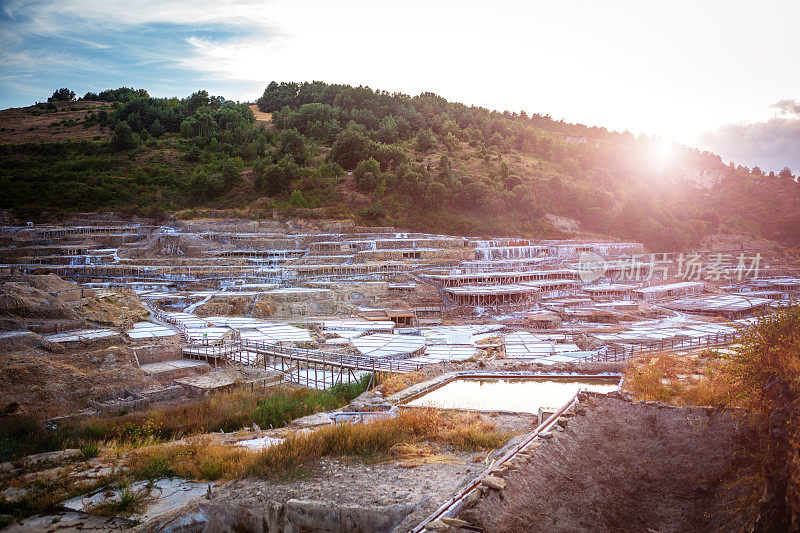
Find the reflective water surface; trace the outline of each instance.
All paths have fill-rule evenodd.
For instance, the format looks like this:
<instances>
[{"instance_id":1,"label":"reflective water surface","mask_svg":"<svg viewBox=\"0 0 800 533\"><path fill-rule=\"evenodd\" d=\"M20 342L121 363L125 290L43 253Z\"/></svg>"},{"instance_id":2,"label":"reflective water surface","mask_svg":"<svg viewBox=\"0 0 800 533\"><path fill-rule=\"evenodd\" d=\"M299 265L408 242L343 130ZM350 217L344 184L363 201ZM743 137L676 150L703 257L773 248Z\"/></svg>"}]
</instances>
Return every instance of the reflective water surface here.
<instances>
[{"instance_id":1,"label":"reflective water surface","mask_svg":"<svg viewBox=\"0 0 800 533\"><path fill-rule=\"evenodd\" d=\"M596 379L571 380L557 379L479 379L459 378L408 403L409 406L480 410L497 410L518 412L537 413L539 408L559 408L580 390L604 393L610 392L618 389L618 383L612 380Z\"/></svg>"}]
</instances>

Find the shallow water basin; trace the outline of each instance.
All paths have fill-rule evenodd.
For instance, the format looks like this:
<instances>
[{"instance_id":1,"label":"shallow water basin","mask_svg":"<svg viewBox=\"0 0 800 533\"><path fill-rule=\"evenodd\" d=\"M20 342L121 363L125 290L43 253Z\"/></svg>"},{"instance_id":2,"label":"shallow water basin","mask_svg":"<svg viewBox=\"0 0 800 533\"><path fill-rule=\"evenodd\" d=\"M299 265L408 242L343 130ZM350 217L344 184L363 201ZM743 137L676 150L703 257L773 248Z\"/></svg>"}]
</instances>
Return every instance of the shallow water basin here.
<instances>
[{"instance_id":1,"label":"shallow water basin","mask_svg":"<svg viewBox=\"0 0 800 533\"><path fill-rule=\"evenodd\" d=\"M575 395L579 390L602 393L619 390L619 378L605 378L583 379L543 377L522 379L504 378L457 378L405 404L414 407L432 407L446 409L523 412L537 414L540 408L548 410L559 408Z\"/></svg>"}]
</instances>

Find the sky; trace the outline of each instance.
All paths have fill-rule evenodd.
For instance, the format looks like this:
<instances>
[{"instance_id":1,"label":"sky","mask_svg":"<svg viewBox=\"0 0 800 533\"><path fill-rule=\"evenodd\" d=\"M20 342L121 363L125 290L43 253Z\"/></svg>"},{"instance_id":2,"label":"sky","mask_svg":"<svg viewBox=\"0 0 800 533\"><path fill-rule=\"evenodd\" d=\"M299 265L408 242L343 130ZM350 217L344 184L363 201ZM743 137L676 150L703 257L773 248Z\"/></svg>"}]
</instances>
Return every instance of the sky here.
<instances>
[{"instance_id":1,"label":"sky","mask_svg":"<svg viewBox=\"0 0 800 533\"><path fill-rule=\"evenodd\" d=\"M669 0L457 1L311 1L193 0L189 1L37 0L0 0L0 109L45 100L56 88L69 87L78 94L126 85L146 89L154 96L185 96L201 88L230 99L245 101L257 99L269 81L321 80L413 94L430 90L448 99L495 109L547 114L553 118L650 135L720 153L724 159L776 171L787 165L800 174L800 42L797 37L800 1Z\"/></svg>"}]
</instances>

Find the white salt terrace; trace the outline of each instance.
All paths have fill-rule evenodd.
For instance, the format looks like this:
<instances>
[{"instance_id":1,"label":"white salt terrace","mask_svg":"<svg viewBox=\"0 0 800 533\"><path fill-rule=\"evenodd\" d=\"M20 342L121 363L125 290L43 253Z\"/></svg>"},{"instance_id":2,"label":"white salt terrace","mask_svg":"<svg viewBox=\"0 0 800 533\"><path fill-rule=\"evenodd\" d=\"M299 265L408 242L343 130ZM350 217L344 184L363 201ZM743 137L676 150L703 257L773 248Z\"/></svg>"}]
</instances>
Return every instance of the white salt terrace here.
<instances>
[{"instance_id":1,"label":"white salt terrace","mask_svg":"<svg viewBox=\"0 0 800 533\"><path fill-rule=\"evenodd\" d=\"M99 328L95 329L87 329L75 330L42 336L49 341L59 343L65 343L78 342L116 336L119 334L112 330L105 328Z\"/></svg>"},{"instance_id":2,"label":"white salt terrace","mask_svg":"<svg viewBox=\"0 0 800 533\"><path fill-rule=\"evenodd\" d=\"M619 385L606 380L591 380L573 381L546 378L521 380L507 379L472 379L465 378L453 380L408 403L409 406L490 411L524 412L536 414L541 409L555 409L571 398L580 390L585 390L603 393L607 393L618 389Z\"/></svg>"},{"instance_id":3,"label":"white salt terrace","mask_svg":"<svg viewBox=\"0 0 800 533\"><path fill-rule=\"evenodd\" d=\"M191 312L214 297L250 297L264 293L280 300L311 300L338 296L337 287L313 281L340 278L357 281L379 276L393 297L422 292L434 296L434 291L420 291L420 277L442 289L446 307L453 303L478 310L524 307L528 312L560 306L591 305L596 309L635 310L640 299L666 301L660 306L675 309L679 319L641 322L617 333L621 326L569 321L567 327L589 327L595 331L615 331L594 336L607 345L631 343L644 344L670 338L695 338L736 332L731 325L691 323L684 313L727 314L730 318L756 309L728 297L685 298L706 288L702 282L686 282L646 287L617 283L584 285L573 263L582 251L594 251L607 259L607 279L618 269L630 269L631 263L609 255L642 252L639 243L593 243L569 241L533 241L511 237L492 239L378 231L372 232L315 234L213 231L176 231L169 228L92 228L85 234L126 234L184 236L210 241L222 247L178 266L139 265L125 255L127 243L121 243L118 250L104 240L103 248L89 249L90 245L64 247L92 257L108 257L120 251L122 264L84 266L76 269L53 265L71 278L115 278L105 286L127 283L144 299L191 304L181 313L159 313L159 317L177 326L189 342L212 345L235 339L267 344L309 344L315 342L309 330L247 317L197 317ZM363 354L374 359L399 359L421 364L474 358L481 340L495 335L503 326L492 324L469 326L422 328L417 335L395 335L401 331L392 320L366 320L355 315L376 310L353 306L339 319L309 319L325 334L324 350ZM519 332L505 336L506 357L546 363L572 361L596 353L583 351L564 336ZM747 283L738 289L790 291L800 288L800 278L776 277ZM175 335L173 328L142 321L126 333L131 339L151 339ZM358 261L377 250L380 257L430 252L431 262L394 260ZM116 334L110 330L88 330L47 336L52 339L81 340ZM245 364L264 363L264 355L244 346L230 357ZM364 302L372 307L398 306L393 302ZM517 322L523 317L506 309L507 318ZM754 293L747 295L751 305L755 298L776 296ZM235 347L227 344L215 353L225 355ZM71 229L54 228L65 236L77 233ZM276 265L289 257L296 263ZM579 292L581 285L594 301ZM446 251L439 258L432 250ZM440 305L424 300L424 306ZM333 381L333 374L321 381ZM33 233L47 230L39 226Z\"/></svg>"},{"instance_id":4,"label":"white salt terrace","mask_svg":"<svg viewBox=\"0 0 800 533\"><path fill-rule=\"evenodd\" d=\"M210 317L203 319L198 319L192 315L183 313L178 317L173 317L186 327L185 334L190 343L216 344L225 338L231 336L234 331L238 331L240 338L244 341L272 344L289 343L309 343L314 341L308 330L285 324L271 324L258 319L243 317Z\"/></svg>"},{"instance_id":5,"label":"white salt terrace","mask_svg":"<svg viewBox=\"0 0 800 533\"><path fill-rule=\"evenodd\" d=\"M495 306L516 305L528 302L538 290L537 288L518 284L506 285L468 286L447 287L443 290L455 304L461 306L487 306L491 307Z\"/></svg>"},{"instance_id":6,"label":"white salt terrace","mask_svg":"<svg viewBox=\"0 0 800 533\"><path fill-rule=\"evenodd\" d=\"M752 297L753 298L734 295L723 295L721 296L714 296L694 298L686 298L664 304L664 307L671 309L689 313L702 314L722 314L731 317L740 316L744 314L768 307L771 303L771 299Z\"/></svg>"},{"instance_id":7,"label":"white salt terrace","mask_svg":"<svg viewBox=\"0 0 800 533\"><path fill-rule=\"evenodd\" d=\"M240 337L244 341L272 344L291 343L311 343L315 341L307 330L288 325L267 325L265 326L260 326L252 330L246 330L240 331Z\"/></svg>"},{"instance_id":8,"label":"white salt terrace","mask_svg":"<svg viewBox=\"0 0 800 533\"><path fill-rule=\"evenodd\" d=\"M552 364L563 362L571 362L595 354L595 352L581 350L576 344L555 342L557 337L544 335L539 336L526 332L509 333L505 338L505 346L506 358L515 359L534 360L539 363Z\"/></svg>"},{"instance_id":9,"label":"white salt terrace","mask_svg":"<svg viewBox=\"0 0 800 533\"><path fill-rule=\"evenodd\" d=\"M246 448L253 451L259 451L274 445L282 443L286 439L274 437L265 436L256 438L239 441L234 445Z\"/></svg>"},{"instance_id":10,"label":"white salt terrace","mask_svg":"<svg viewBox=\"0 0 800 533\"><path fill-rule=\"evenodd\" d=\"M167 327L150 322L141 322L134 324L133 328L127 332L128 337L135 340L153 338L169 337L172 336L177 335L177 332Z\"/></svg>"},{"instance_id":11,"label":"white salt terrace","mask_svg":"<svg viewBox=\"0 0 800 533\"><path fill-rule=\"evenodd\" d=\"M670 298L683 295L702 292L704 288L704 283L700 282L680 282L671 284L657 285L636 289L635 292L639 297L645 300L650 300L666 298Z\"/></svg>"},{"instance_id":12,"label":"white salt terrace","mask_svg":"<svg viewBox=\"0 0 800 533\"><path fill-rule=\"evenodd\" d=\"M446 344L444 345L432 345L426 346L423 356L405 359L410 362L415 362L423 364L428 364L446 361L464 361L476 356L478 349L471 345L458 345Z\"/></svg>"},{"instance_id":13,"label":"white salt terrace","mask_svg":"<svg viewBox=\"0 0 800 533\"><path fill-rule=\"evenodd\" d=\"M206 327L202 328L188 328L185 330L185 334L189 342L195 344L212 345L220 343L225 338L231 336L232 330L226 327Z\"/></svg>"},{"instance_id":14,"label":"white salt terrace","mask_svg":"<svg viewBox=\"0 0 800 533\"><path fill-rule=\"evenodd\" d=\"M421 336L411 335L404 335L382 334L378 333L352 339L352 342L358 351L363 355L372 358L393 358L407 356L418 355L422 353L425 347L425 338Z\"/></svg>"},{"instance_id":15,"label":"white salt terrace","mask_svg":"<svg viewBox=\"0 0 800 533\"><path fill-rule=\"evenodd\" d=\"M657 322L633 324L625 331L617 333L594 334L595 338L606 343L628 342L641 342L656 341L674 338L700 338L712 335L728 335L736 333L737 329L732 325L705 323L686 324L680 327L667 327L661 321Z\"/></svg>"},{"instance_id":16,"label":"white salt terrace","mask_svg":"<svg viewBox=\"0 0 800 533\"><path fill-rule=\"evenodd\" d=\"M322 327L327 331L336 332L356 332L360 334L367 332L392 332L395 327L395 323L390 320L377 320L373 321L367 320L353 320L343 319L341 320L326 320L321 322Z\"/></svg>"},{"instance_id":17,"label":"white salt terrace","mask_svg":"<svg viewBox=\"0 0 800 533\"><path fill-rule=\"evenodd\" d=\"M530 281L564 279L577 279L580 273L577 269L550 269L548 270L508 271L497 271L441 275L435 274L425 275L430 279L439 283L444 287L449 287L463 285L474 285L495 284L499 285L520 283Z\"/></svg>"},{"instance_id":18,"label":"white salt terrace","mask_svg":"<svg viewBox=\"0 0 800 533\"><path fill-rule=\"evenodd\" d=\"M170 321L179 325L185 328L202 328L207 327L209 323L193 314L182 312L168 312L164 314Z\"/></svg>"},{"instance_id":19,"label":"white salt terrace","mask_svg":"<svg viewBox=\"0 0 800 533\"><path fill-rule=\"evenodd\" d=\"M474 345L477 336L495 331L501 330L505 326L488 324L490 325L473 325L451 326L444 326L429 328L424 328L420 330L420 334L426 337L426 342L428 346L445 344L456 345Z\"/></svg>"},{"instance_id":20,"label":"white salt terrace","mask_svg":"<svg viewBox=\"0 0 800 533\"><path fill-rule=\"evenodd\" d=\"M144 509L134 514L133 518L138 522L146 522L185 506L191 501L199 498L208 492L208 484L204 482L195 482L177 478L171 479L160 479L153 482L149 481L138 481L130 484L130 491L141 492L149 487L153 497L147 500ZM88 494L71 499L59 504L66 509L82 512L90 511L91 507L110 498L116 500L120 500L120 490L104 487Z\"/></svg>"},{"instance_id":21,"label":"white salt terrace","mask_svg":"<svg viewBox=\"0 0 800 533\"><path fill-rule=\"evenodd\" d=\"M140 365L141 370L150 375L166 373L179 370L204 368L208 366L207 364L201 361L198 361L186 359L178 359L174 360L160 362L148 363Z\"/></svg>"}]
</instances>

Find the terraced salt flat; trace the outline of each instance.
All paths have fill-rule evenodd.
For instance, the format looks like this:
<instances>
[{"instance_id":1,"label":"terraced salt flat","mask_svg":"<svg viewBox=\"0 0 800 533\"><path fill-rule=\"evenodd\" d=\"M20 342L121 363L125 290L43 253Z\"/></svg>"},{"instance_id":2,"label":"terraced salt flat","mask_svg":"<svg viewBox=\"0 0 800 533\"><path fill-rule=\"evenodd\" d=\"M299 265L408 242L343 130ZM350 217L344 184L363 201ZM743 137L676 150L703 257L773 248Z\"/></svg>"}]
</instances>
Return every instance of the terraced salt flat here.
<instances>
[{"instance_id":1,"label":"terraced salt flat","mask_svg":"<svg viewBox=\"0 0 800 533\"><path fill-rule=\"evenodd\" d=\"M167 327L157 324L149 322L140 322L135 324L133 328L125 333L132 339L138 340L140 339L155 338L168 337L177 335L177 332Z\"/></svg>"},{"instance_id":2,"label":"terraced salt flat","mask_svg":"<svg viewBox=\"0 0 800 533\"><path fill-rule=\"evenodd\" d=\"M42 336L49 341L59 343L64 343L77 342L117 336L118 332L105 328L99 328L95 329L87 329L75 330L53 334Z\"/></svg>"},{"instance_id":3,"label":"terraced salt flat","mask_svg":"<svg viewBox=\"0 0 800 533\"><path fill-rule=\"evenodd\" d=\"M373 334L352 339L353 344L362 355L373 358L396 357L408 356L420 352L425 346L425 338L420 336L414 335Z\"/></svg>"}]
</instances>

